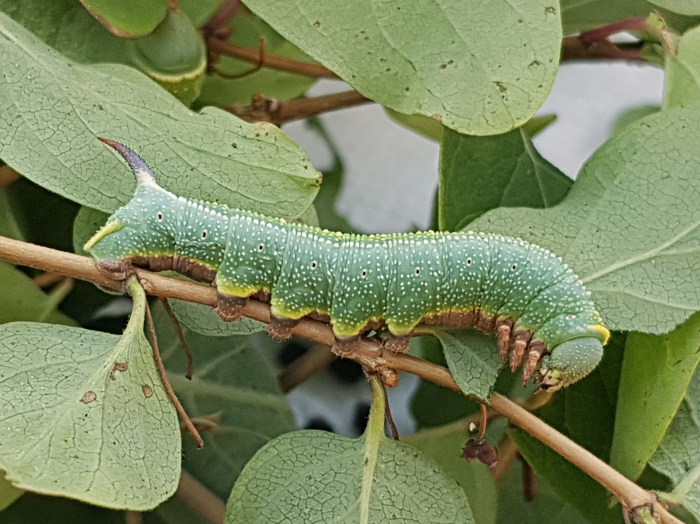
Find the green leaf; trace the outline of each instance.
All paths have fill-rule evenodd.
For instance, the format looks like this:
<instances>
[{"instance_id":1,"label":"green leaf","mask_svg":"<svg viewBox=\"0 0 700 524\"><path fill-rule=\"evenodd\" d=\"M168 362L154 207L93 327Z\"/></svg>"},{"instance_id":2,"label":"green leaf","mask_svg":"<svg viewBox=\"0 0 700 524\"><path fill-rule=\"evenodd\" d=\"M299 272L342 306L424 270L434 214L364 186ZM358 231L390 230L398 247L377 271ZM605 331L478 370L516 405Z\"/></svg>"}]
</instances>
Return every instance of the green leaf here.
<instances>
[{"instance_id":1,"label":"green leaf","mask_svg":"<svg viewBox=\"0 0 700 524\"><path fill-rule=\"evenodd\" d=\"M679 14L689 16L700 15L700 6L696 0L648 0L653 4L657 6Z\"/></svg>"},{"instance_id":2,"label":"green leaf","mask_svg":"<svg viewBox=\"0 0 700 524\"><path fill-rule=\"evenodd\" d=\"M610 508L608 501L608 493L606 489L581 470L524 431L514 427L508 432L518 446L521 453L554 492L592 522L599 524L621 524L623 520L619 507Z\"/></svg>"},{"instance_id":3,"label":"green leaf","mask_svg":"<svg viewBox=\"0 0 700 524\"><path fill-rule=\"evenodd\" d=\"M128 62L129 39L116 37L103 26L76 0L0 0L0 10L22 25L45 42L69 58L81 62ZM50 23L59 19L62 23Z\"/></svg>"},{"instance_id":4,"label":"green leaf","mask_svg":"<svg viewBox=\"0 0 700 524\"><path fill-rule=\"evenodd\" d=\"M146 295L137 283L129 286L135 298L134 312L122 337L77 328L20 322L0 326L0 417L0 467L7 472L7 479L23 489L64 496L112 508L138 510L151 509L173 494L180 476L181 445L179 425L175 411L161 383L149 345L143 334Z\"/></svg>"},{"instance_id":5,"label":"green leaf","mask_svg":"<svg viewBox=\"0 0 700 524\"><path fill-rule=\"evenodd\" d=\"M0 511L4 510L16 501L20 497L24 494L24 491L13 486L5 477L5 473L0 470Z\"/></svg>"},{"instance_id":6,"label":"green leaf","mask_svg":"<svg viewBox=\"0 0 700 524\"><path fill-rule=\"evenodd\" d=\"M93 16L103 24L105 28L115 35L122 37L134 37L146 35L155 29L165 16L168 6L168 0L80 0Z\"/></svg>"},{"instance_id":7,"label":"green leaf","mask_svg":"<svg viewBox=\"0 0 700 524\"><path fill-rule=\"evenodd\" d=\"M223 111L208 107L200 113L193 113L137 71L121 65L79 65L68 61L4 15L0 13L0 43L3 47L0 62L4 75L0 82L0 157L21 173L44 187L82 204L106 212L112 211L130 199L134 188L133 175L115 153L96 140L97 135L114 139L133 147L154 168L163 186L177 194L290 218L298 217L310 204L320 183L320 174L314 170L302 150L275 126L266 123L248 124ZM95 173L110 173L110 176L95 176Z\"/></svg>"},{"instance_id":8,"label":"green leaf","mask_svg":"<svg viewBox=\"0 0 700 524\"><path fill-rule=\"evenodd\" d=\"M503 133L526 122L541 106L552 87L559 61L561 34L558 2L535 0L514 4L501 0L491 2L447 0L437 4L426 1L381 2L366 0L337 5L323 1L248 0L246 4L280 33L334 72L366 96L398 112L435 116L446 126L465 133L480 135Z\"/></svg>"},{"instance_id":9,"label":"green leaf","mask_svg":"<svg viewBox=\"0 0 700 524\"><path fill-rule=\"evenodd\" d=\"M685 33L679 40L677 54L669 54L666 59L666 87L664 93L664 109L687 105L700 100L700 26Z\"/></svg>"},{"instance_id":10,"label":"green leaf","mask_svg":"<svg viewBox=\"0 0 700 524\"><path fill-rule=\"evenodd\" d=\"M647 16L655 8L644 0L617 0L613 1L607 0L561 0L562 21L565 35L571 34L621 20L626 18Z\"/></svg>"},{"instance_id":11,"label":"green leaf","mask_svg":"<svg viewBox=\"0 0 700 524\"><path fill-rule=\"evenodd\" d=\"M499 357L496 340L493 335L488 335L474 329L429 328L429 331L440 340L450 372L462 391L467 395L471 394L487 401L492 393L500 370L504 366L504 362Z\"/></svg>"},{"instance_id":12,"label":"green leaf","mask_svg":"<svg viewBox=\"0 0 700 524\"><path fill-rule=\"evenodd\" d=\"M412 398L411 405L411 412L419 428L431 428L444 425L458 420L479 411L479 404L463 394L428 380L421 379L419 386ZM443 353L442 347L438 339L434 337L414 337L411 342L412 346L419 343L420 351L415 355L432 363L447 366Z\"/></svg>"},{"instance_id":13,"label":"green leaf","mask_svg":"<svg viewBox=\"0 0 700 524\"><path fill-rule=\"evenodd\" d=\"M192 20L196 27L202 27L213 18L226 0L179 0L180 7Z\"/></svg>"},{"instance_id":14,"label":"green leaf","mask_svg":"<svg viewBox=\"0 0 700 524\"><path fill-rule=\"evenodd\" d=\"M663 496L678 504L681 504L694 515L695 519L700 519L700 372L696 371L690 383L684 399L668 430L649 464L656 470L664 474L672 481L673 491L669 496Z\"/></svg>"},{"instance_id":15,"label":"green leaf","mask_svg":"<svg viewBox=\"0 0 700 524\"><path fill-rule=\"evenodd\" d=\"M479 524L496 524L497 496L496 487L493 475L486 465L478 461L468 462L460 457L465 444L469 436L469 429L464 422L460 421L449 425L422 431L402 439L402 441L416 447L426 455L437 462L457 483L465 492L474 516L474 521Z\"/></svg>"},{"instance_id":16,"label":"green leaf","mask_svg":"<svg viewBox=\"0 0 700 524\"><path fill-rule=\"evenodd\" d=\"M697 242L700 219L700 180L697 176L699 148L696 131L700 125L700 103L687 107L664 111L634 122L617 133L592 156L564 201L554 208L542 210L500 208L487 213L470 225L472 229L512 236L546 247L563 258L590 290L607 326L615 330L633 330L658 334L670 331L700 308L700 273L694 269L700 249Z\"/></svg>"},{"instance_id":17,"label":"green leaf","mask_svg":"<svg viewBox=\"0 0 700 524\"><path fill-rule=\"evenodd\" d=\"M31 321L44 322L68 325L77 325L75 321L57 310L59 305L71 290L71 282L60 283L51 293L45 293L24 273L9 263L0 260L0 306L0 324L18 321Z\"/></svg>"},{"instance_id":18,"label":"green leaf","mask_svg":"<svg viewBox=\"0 0 700 524\"><path fill-rule=\"evenodd\" d=\"M245 75L239 78L230 78L214 73L207 76L202 93L197 101L198 105L213 105L222 107L240 103L249 104L254 95L263 92L266 96L280 100L287 100L300 97L316 82L315 78L264 66L259 71L251 72L256 68L257 64L223 54L216 63L218 70L227 75ZM233 31L228 42L253 49L259 49L259 39L265 37L265 52L273 56L306 62L314 62L311 58L277 33L261 19L247 11L239 10L229 24Z\"/></svg>"},{"instance_id":19,"label":"green leaf","mask_svg":"<svg viewBox=\"0 0 700 524\"><path fill-rule=\"evenodd\" d=\"M446 522L475 523L464 491L431 460L409 445L389 439L384 435L384 397L375 379L373 383L373 406L366 432L358 440L320 431L300 431L279 437L262 448L247 465L235 485L227 504L226 524L241 523L372 522L413 523Z\"/></svg>"},{"instance_id":20,"label":"green leaf","mask_svg":"<svg viewBox=\"0 0 700 524\"><path fill-rule=\"evenodd\" d=\"M611 456L611 465L634 481L642 472L667 431L672 419L685 395L700 360L700 313L695 315L668 335L658 336L630 332L627 342L621 377L614 438Z\"/></svg>"},{"instance_id":21,"label":"green leaf","mask_svg":"<svg viewBox=\"0 0 700 524\"><path fill-rule=\"evenodd\" d=\"M523 206L541 208L556 205L565 197L572 183L569 178L539 155L527 134L520 128L504 134L488 137L478 137L465 135L446 129L443 135L440 165L440 181L438 197L440 230L455 231L462 229L485 212L496 207L512 207Z\"/></svg>"},{"instance_id":22,"label":"green leaf","mask_svg":"<svg viewBox=\"0 0 700 524\"><path fill-rule=\"evenodd\" d=\"M319 223L322 228L343 233L355 233L357 232L345 217L339 214L336 210L336 202L343 182L344 172L344 165L340 159L336 156L334 166L329 170L325 172L321 188L314 202L314 206L318 215Z\"/></svg>"},{"instance_id":23,"label":"green leaf","mask_svg":"<svg viewBox=\"0 0 700 524\"><path fill-rule=\"evenodd\" d=\"M537 494L531 501L524 498L522 474L520 470L523 466L514 461L498 484L498 524L528 523L549 524L590 524L590 522L552 491L548 484L539 478L537 484Z\"/></svg>"},{"instance_id":24,"label":"green leaf","mask_svg":"<svg viewBox=\"0 0 700 524\"><path fill-rule=\"evenodd\" d=\"M384 108L387 114L394 120L426 137L439 142L442 140L444 127L437 119L423 115L417 114L405 114L394 111L388 108Z\"/></svg>"},{"instance_id":25,"label":"green leaf","mask_svg":"<svg viewBox=\"0 0 700 524\"><path fill-rule=\"evenodd\" d=\"M232 322L226 322L222 320L213 313L211 307L205 305L173 299L168 299L170 306L180 322L195 332L203 335L217 337L222 337L234 335L246 335L262 331L266 328L264 323L245 317L239 320Z\"/></svg>"},{"instance_id":26,"label":"green leaf","mask_svg":"<svg viewBox=\"0 0 700 524\"><path fill-rule=\"evenodd\" d=\"M194 357L195 368L192 380L185 379L187 365L184 353L171 321L164 309L159 305L153 312L162 354L172 384L182 404L191 418L205 420L202 433L205 444L203 449L197 450L193 439L186 435L183 445L184 467L201 482L223 499L227 498L240 471L257 450L276 436L296 429L293 415L278 384L276 371L264 357L257 342L258 338L249 336L207 337L194 333L187 329L183 330ZM267 334L260 335L269 338Z\"/></svg>"},{"instance_id":27,"label":"green leaf","mask_svg":"<svg viewBox=\"0 0 700 524\"><path fill-rule=\"evenodd\" d=\"M125 524L124 512L111 510L61 497L45 496L29 492L0 514L0 521L4 524L72 524L79 523L102 524Z\"/></svg>"},{"instance_id":28,"label":"green leaf","mask_svg":"<svg viewBox=\"0 0 700 524\"><path fill-rule=\"evenodd\" d=\"M0 192L0 235L14 239L26 241L25 235L12 207L12 199L9 197L7 189L3 188Z\"/></svg>"}]
</instances>

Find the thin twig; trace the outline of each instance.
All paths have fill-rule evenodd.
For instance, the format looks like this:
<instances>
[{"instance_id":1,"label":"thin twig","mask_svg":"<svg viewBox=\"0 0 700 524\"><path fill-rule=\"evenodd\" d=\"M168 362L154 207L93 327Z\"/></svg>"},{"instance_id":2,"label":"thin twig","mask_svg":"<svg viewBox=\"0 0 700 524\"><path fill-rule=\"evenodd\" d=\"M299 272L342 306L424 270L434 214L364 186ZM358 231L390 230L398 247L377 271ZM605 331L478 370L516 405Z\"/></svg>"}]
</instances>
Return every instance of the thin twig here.
<instances>
[{"instance_id":1,"label":"thin twig","mask_svg":"<svg viewBox=\"0 0 700 524\"><path fill-rule=\"evenodd\" d=\"M579 34L565 37L562 42L562 60L618 59L636 61L647 61L643 53L644 42L630 43L614 43L608 37L624 31L646 31L650 29L648 21L644 16L636 18L631 18L604 25Z\"/></svg>"},{"instance_id":2,"label":"thin twig","mask_svg":"<svg viewBox=\"0 0 700 524\"><path fill-rule=\"evenodd\" d=\"M537 474L534 468L523 458L522 461L522 472L523 492L523 496L526 501L532 501L538 493L538 483Z\"/></svg>"},{"instance_id":3,"label":"thin twig","mask_svg":"<svg viewBox=\"0 0 700 524\"><path fill-rule=\"evenodd\" d=\"M198 431L192 422L181 404L170 383L161 357L154 324L149 304L146 302L146 315L152 340L154 358L160 374L164 386L173 404L183 420L187 428L195 440L198 448L202 448L204 443Z\"/></svg>"},{"instance_id":4,"label":"thin twig","mask_svg":"<svg viewBox=\"0 0 700 524\"><path fill-rule=\"evenodd\" d=\"M329 346L320 345L316 345L316 348L297 359L283 370L278 377L278 382L283 392L288 392L307 380L318 372L326 367L337 358L330 350Z\"/></svg>"},{"instance_id":5,"label":"thin twig","mask_svg":"<svg viewBox=\"0 0 700 524\"><path fill-rule=\"evenodd\" d=\"M359 92L353 90L318 97L302 98L286 101L280 101L258 93L254 96L251 104L238 104L223 108L240 118L249 122L257 122L264 121L279 125L291 120L302 118L371 101Z\"/></svg>"},{"instance_id":6,"label":"thin twig","mask_svg":"<svg viewBox=\"0 0 700 524\"><path fill-rule=\"evenodd\" d=\"M0 169L0 189L4 188L15 181L20 178L20 174L9 166L2 166Z\"/></svg>"},{"instance_id":7,"label":"thin twig","mask_svg":"<svg viewBox=\"0 0 700 524\"><path fill-rule=\"evenodd\" d=\"M240 0L227 0L221 7L211 20L201 29L206 38L214 35L222 28L227 27L229 22L242 6Z\"/></svg>"},{"instance_id":8,"label":"thin twig","mask_svg":"<svg viewBox=\"0 0 700 524\"><path fill-rule=\"evenodd\" d=\"M33 278L32 280L36 286L43 289L49 287L67 277L59 273L55 272L45 272Z\"/></svg>"},{"instance_id":9,"label":"thin twig","mask_svg":"<svg viewBox=\"0 0 700 524\"><path fill-rule=\"evenodd\" d=\"M680 520L668 512L658 501L654 495L643 489L573 441L557 431L516 403L496 393L490 399L491 408L507 418L515 425L523 429L581 469L614 494L626 508L633 509L650 503L663 524L683 524ZM119 290L123 286L121 282L110 279L99 271L92 259L10 239L0 236L0 259L21 265L33 267L47 271L56 271L69 276L93 282L109 289ZM370 370L390 369L409 372L457 391L461 391L447 369L410 355L387 352L375 340L359 339L352 357ZM152 294L216 306L216 290L212 287L170 278L139 269L136 273L139 279L147 281ZM293 329L293 333L331 347L335 338L329 325L309 319L304 319ZM268 304L252 300L242 310L243 315L264 322L270 323L270 312Z\"/></svg>"},{"instance_id":10,"label":"thin twig","mask_svg":"<svg viewBox=\"0 0 700 524\"><path fill-rule=\"evenodd\" d=\"M138 511L134 511L126 510L125 513L125 524L143 524L143 516L142 512Z\"/></svg>"},{"instance_id":11,"label":"thin twig","mask_svg":"<svg viewBox=\"0 0 700 524\"><path fill-rule=\"evenodd\" d=\"M391 430L393 439L397 441L400 440L399 432L392 415L391 411L388 397L386 387L380 379L380 384L382 389L384 393L385 407L385 416Z\"/></svg>"},{"instance_id":12,"label":"thin twig","mask_svg":"<svg viewBox=\"0 0 700 524\"><path fill-rule=\"evenodd\" d=\"M337 78L337 75L322 65L314 63L301 61L270 55L266 55L265 62L265 66L276 69L290 72L312 77L324 77ZM210 51L215 54L221 54L233 56L240 59L254 63L259 62L259 50L238 45L223 41L215 37L209 37L207 40L207 46Z\"/></svg>"},{"instance_id":13,"label":"thin twig","mask_svg":"<svg viewBox=\"0 0 700 524\"><path fill-rule=\"evenodd\" d=\"M223 524L225 518L226 508L225 502L213 493L188 473L183 471L181 477L180 482L175 495L203 517L205 519L213 524Z\"/></svg>"},{"instance_id":14,"label":"thin twig","mask_svg":"<svg viewBox=\"0 0 700 524\"><path fill-rule=\"evenodd\" d=\"M489 413L487 405L483 403L480 403L480 420L479 439L485 439L486 432L488 424L489 417Z\"/></svg>"},{"instance_id":15,"label":"thin twig","mask_svg":"<svg viewBox=\"0 0 700 524\"><path fill-rule=\"evenodd\" d=\"M188 364L188 371L185 378L192 379L194 372L194 364L192 354L178 319L172 310L167 299L162 297L158 297L161 303L164 307L170 318L174 326L186 356Z\"/></svg>"},{"instance_id":16,"label":"thin twig","mask_svg":"<svg viewBox=\"0 0 700 524\"><path fill-rule=\"evenodd\" d=\"M261 36L259 42L259 55L257 64L251 69L242 73L234 74L225 73L214 63L210 64L210 70L216 73L223 78L232 79L237 79L246 77L260 70L265 64L266 52L265 48L266 40L264 36Z\"/></svg>"},{"instance_id":17,"label":"thin twig","mask_svg":"<svg viewBox=\"0 0 700 524\"><path fill-rule=\"evenodd\" d=\"M492 468L492 472L494 479L496 482L500 481L503 476L506 472L514 459L518 456L519 451L515 442L506 433L498 447L498 464Z\"/></svg>"}]
</instances>

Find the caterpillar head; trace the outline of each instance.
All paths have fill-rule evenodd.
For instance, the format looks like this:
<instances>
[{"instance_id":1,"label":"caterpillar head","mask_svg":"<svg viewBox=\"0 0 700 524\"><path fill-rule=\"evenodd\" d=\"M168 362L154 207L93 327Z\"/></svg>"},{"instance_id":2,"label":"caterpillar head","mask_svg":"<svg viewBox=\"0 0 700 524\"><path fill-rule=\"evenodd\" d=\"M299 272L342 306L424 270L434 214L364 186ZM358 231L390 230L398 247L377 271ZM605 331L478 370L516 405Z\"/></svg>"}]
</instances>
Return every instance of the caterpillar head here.
<instances>
[{"instance_id":1,"label":"caterpillar head","mask_svg":"<svg viewBox=\"0 0 700 524\"><path fill-rule=\"evenodd\" d=\"M98 139L114 148L127 161L138 181L136 192L131 201L116 211L102 228L85 244L84 249L99 261L98 267L115 278L122 279L127 277L130 270L127 259L156 256L160 253L171 253L174 241L172 232L175 228L177 197L162 188L158 185L154 174L144 160L123 144L102 138Z\"/></svg>"},{"instance_id":2,"label":"caterpillar head","mask_svg":"<svg viewBox=\"0 0 700 524\"><path fill-rule=\"evenodd\" d=\"M560 344L553 349L551 355L546 356L542 359L539 370L539 374L541 378L541 387L550 391L554 391L567 386L585 377L597 366L603 355L603 343L599 338L589 337L583 337L569 340Z\"/></svg>"}]
</instances>

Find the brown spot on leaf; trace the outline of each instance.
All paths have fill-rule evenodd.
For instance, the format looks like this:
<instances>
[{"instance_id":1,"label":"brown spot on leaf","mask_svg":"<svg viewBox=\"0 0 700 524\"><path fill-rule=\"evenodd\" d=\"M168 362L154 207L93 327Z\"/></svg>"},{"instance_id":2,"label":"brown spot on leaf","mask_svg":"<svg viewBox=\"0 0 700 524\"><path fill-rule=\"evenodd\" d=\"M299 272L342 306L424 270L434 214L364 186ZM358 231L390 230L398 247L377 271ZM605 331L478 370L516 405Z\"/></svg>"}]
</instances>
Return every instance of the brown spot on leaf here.
<instances>
[{"instance_id":1,"label":"brown spot on leaf","mask_svg":"<svg viewBox=\"0 0 700 524\"><path fill-rule=\"evenodd\" d=\"M148 385L144 385L143 387L142 385L142 390L145 397L148 398L152 397L153 393L153 389L149 386Z\"/></svg>"},{"instance_id":2,"label":"brown spot on leaf","mask_svg":"<svg viewBox=\"0 0 700 524\"><path fill-rule=\"evenodd\" d=\"M116 380L115 372L125 372L128 368L128 363L115 363L112 369L109 374L109 378L112 380Z\"/></svg>"},{"instance_id":3,"label":"brown spot on leaf","mask_svg":"<svg viewBox=\"0 0 700 524\"><path fill-rule=\"evenodd\" d=\"M96 400L97 397L95 392L91 391L89 391L85 393L81 399L82 403L88 404Z\"/></svg>"}]
</instances>

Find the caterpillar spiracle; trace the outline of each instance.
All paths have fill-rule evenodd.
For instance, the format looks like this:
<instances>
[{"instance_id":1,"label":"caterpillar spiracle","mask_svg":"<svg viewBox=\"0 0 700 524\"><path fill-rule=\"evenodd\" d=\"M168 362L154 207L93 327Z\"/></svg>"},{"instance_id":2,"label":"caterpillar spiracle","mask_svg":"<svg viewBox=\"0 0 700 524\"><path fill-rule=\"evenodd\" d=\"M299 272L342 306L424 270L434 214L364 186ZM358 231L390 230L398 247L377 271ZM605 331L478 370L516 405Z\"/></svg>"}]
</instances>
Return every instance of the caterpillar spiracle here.
<instances>
[{"instance_id":1,"label":"caterpillar spiracle","mask_svg":"<svg viewBox=\"0 0 700 524\"><path fill-rule=\"evenodd\" d=\"M104 273L121 280L131 275L133 265L157 271L171 270L217 287L217 305L213 312L226 321L236 320L251 295L270 302L272 321L267 330L276 338L287 338L300 318L310 315L330 321L336 340L335 350L340 352L364 332L383 329L390 334L384 345L395 351L405 351L412 332L420 323L462 327L470 326L497 334L500 355L515 370L524 362L524 383L532 377L545 388L558 389L584 377L599 363L610 332L604 327L587 290L562 260L547 250L521 240L481 233L420 232L407 234L361 235L342 234L218 205L179 197L160 187L151 169L136 153L120 143L99 138L121 154L139 181L133 199L115 212L85 246Z\"/></svg>"}]
</instances>

